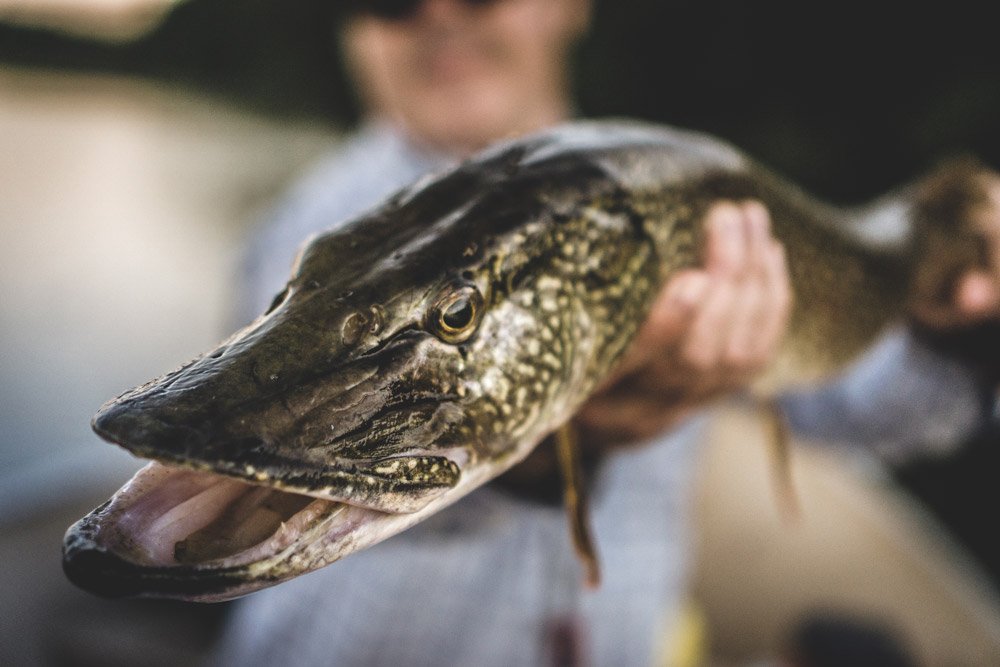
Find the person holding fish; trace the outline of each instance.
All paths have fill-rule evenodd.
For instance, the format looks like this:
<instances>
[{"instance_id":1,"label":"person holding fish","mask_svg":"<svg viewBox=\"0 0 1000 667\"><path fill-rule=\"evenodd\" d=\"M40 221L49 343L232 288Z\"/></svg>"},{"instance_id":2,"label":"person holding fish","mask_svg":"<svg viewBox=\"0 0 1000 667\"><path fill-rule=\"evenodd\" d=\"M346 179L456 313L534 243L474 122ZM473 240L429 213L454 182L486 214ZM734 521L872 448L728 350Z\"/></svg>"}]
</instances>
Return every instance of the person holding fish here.
<instances>
[{"instance_id":1,"label":"person holding fish","mask_svg":"<svg viewBox=\"0 0 1000 667\"><path fill-rule=\"evenodd\" d=\"M703 266L678 272L665 286L618 372L575 418L592 482L593 521L605 578L599 590L584 589L560 505L553 458L544 447L508 475L398 536L329 567L247 598L237 609L220 651L226 664L422 665L651 664L684 595L689 556L688 495L704 418L697 411L715 397L745 387L771 359L788 324L792 295L783 246L771 235L769 211L757 201L725 201L708 210ZM399 188L498 141L559 123L573 117L567 66L571 46L587 29L590 7L588 0L354 0L339 31L344 53L365 110L365 123L335 152L298 183L250 248L241 297L244 322L263 311L285 280L297 248L306 237L365 211ZM790 425L799 430L889 451L956 441L985 418L984 390L966 366L901 331L883 340L841 382L780 400ZM952 298L913 305L913 316L923 329L942 332L1000 316L1000 178L983 182L985 197L977 214L989 250L986 268L959 277Z\"/></svg>"}]
</instances>

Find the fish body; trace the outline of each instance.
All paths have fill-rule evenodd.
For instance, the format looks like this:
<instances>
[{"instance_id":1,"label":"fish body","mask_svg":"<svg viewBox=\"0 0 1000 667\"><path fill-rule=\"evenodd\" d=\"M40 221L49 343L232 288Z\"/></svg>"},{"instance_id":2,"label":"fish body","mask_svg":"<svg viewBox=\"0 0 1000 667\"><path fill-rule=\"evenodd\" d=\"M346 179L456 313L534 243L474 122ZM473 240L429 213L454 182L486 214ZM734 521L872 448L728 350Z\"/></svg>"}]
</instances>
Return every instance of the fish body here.
<instances>
[{"instance_id":1,"label":"fish body","mask_svg":"<svg viewBox=\"0 0 1000 667\"><path fill-rule=\"evenodd\" d=\"M816 380L847 363L902 311L917 262L910 234L885 247L862 243L853 230L853 214L817 203L722 142L694 133L634 123L592 122L568 125L496 146L446 173L422 180L353 222L311 239L298 258L287 286L266 313L207 354L104 405L92 422L97 434L153 462L107 502L69 528L64 545L64 568L73 582L102 595L220 600L241 595L331 563L419 522L522 460L544 437L569 420L613 368L636 334L662 284L678 269L698 265L703 241L702 217L719 199L760 199L771 211L776 236L786 244L796 303L787 340L761 387L768 392L792 382Z\"/></svg>"}]
</instances>

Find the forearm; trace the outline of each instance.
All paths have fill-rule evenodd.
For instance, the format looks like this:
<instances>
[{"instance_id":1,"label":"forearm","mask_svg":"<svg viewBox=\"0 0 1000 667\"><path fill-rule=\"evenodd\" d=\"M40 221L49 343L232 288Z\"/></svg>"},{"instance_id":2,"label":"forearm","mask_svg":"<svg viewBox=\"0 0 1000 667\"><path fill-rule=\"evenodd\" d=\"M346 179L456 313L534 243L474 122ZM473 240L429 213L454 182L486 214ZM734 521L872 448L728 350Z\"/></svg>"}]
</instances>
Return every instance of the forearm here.
<instances>
[{"instance_id":1,"label":"forearm","mask_svg":"<svg viewBox=\"0 0 1000 667\"><path fill-rule=\"evenodd\" d=\"M779 402L793 431L805 437L869 448L886 457L894 458L921 451L944 451L954 446L986 423L991 413L991 393L987 385L968 364L934 351L905 330L890 333L878 342L871 351L834 381L813 390L787 394L780 397Z\"/></svg>"}]
</instances>

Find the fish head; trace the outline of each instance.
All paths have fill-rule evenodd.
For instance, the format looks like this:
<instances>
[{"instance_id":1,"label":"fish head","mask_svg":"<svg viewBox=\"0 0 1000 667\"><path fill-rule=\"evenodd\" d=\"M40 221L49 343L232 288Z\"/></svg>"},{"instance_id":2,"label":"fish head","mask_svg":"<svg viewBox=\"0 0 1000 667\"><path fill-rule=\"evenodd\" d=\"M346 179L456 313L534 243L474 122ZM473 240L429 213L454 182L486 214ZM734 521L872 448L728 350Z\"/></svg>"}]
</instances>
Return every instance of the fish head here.
<instances>
[{"instance_id":1,"label":"fish head","mask_svg":"<svg viewBox=\"0 0 1000 667\"><path fill-rule=\"evenodd\" d=\"M608 359L625 345L597 335L606 325L581 295L603 279L617 281L636 250L634 222L626 212L608 214L605 208L578 206L615 190L602 171L581 160L532 160L524 145L494 152L441 177L414 186L355 222L312 239L300 254L289 281L267 312L216 348L175 371L124 394L103 406L92 422L97 434L153 462L103 505L69 529L64 546L64 568L73 581L96 593L215 600L237 596L323 566L420 521L520 461L545 435L568 418L600 378L594 358ZM602 317L640 320L626 309ZM596 240L609 251L603 255L586 250Z\"/></svg>"}]
</instances>

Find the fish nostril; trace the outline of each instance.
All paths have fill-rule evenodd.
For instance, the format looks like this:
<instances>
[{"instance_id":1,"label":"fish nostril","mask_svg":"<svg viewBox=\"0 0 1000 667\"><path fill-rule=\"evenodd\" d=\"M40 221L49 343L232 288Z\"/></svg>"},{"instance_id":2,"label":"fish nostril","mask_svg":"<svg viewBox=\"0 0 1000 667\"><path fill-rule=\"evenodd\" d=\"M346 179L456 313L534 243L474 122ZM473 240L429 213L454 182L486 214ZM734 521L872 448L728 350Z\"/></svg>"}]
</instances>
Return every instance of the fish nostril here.
<instances>
[{"instance_id":1,"label":"fish nostril","mask_svg":"<svg viewBox=\"0 0 1000 667\"><path fill-rule=\"evenodd\" d=\"M379 305L375 304L370 306L367 311L357 310L349 314L344 320L341 331L343 344L348 347L355 345L367 335L376 336L383 330L385 315L384 309Z\"/></svg>"},{"instance_id":2,"label":"fish nostril","mask_svg":"<svg viewBox=\"0 0 1000 667\"><path fill-rule=\"evenodd\" d=\"M345 320L342 329L342 335L343 343L347 346L352 346L358 343L364 334L368 332L371 324L367 315L360 311L355 311L349 315Z\"/></svg>"}]
</instances>

